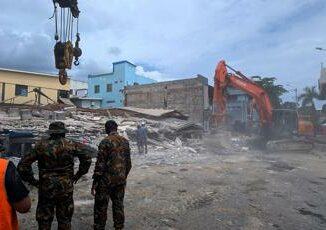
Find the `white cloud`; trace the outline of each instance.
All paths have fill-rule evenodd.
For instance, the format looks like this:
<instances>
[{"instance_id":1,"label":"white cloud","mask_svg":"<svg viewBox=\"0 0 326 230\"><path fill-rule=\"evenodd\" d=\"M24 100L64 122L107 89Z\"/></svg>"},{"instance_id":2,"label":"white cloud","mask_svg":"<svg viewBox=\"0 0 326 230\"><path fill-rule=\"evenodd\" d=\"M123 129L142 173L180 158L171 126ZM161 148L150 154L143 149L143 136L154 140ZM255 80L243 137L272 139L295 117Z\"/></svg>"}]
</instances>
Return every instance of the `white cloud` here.
<instances>
[{"instance_id":1,"label":"white cloud","mask_svg":"<svg viewBox=\"0 0 326 230\"><path fill-rule=\"evenodd\" d=\"M141 66L137 66L136 69L136 74L140 76L142 76L158 81L164 81L173 80L172 78L168 77L164 74L156 70L154 71L145 71L143 67Z\"/></svg>"},{"instance_id":2,"label":"white cloud","mask_svg":"<svg viewBox=\"0 0 326 230\"><path fill-rule=\"evenodd\" d=\"M326 61L326 54L313 49L317 46L326 47L326 9L324 0L308 0L304 1L290 0L277 0L273 1L257 0L232 0L228 1L206 0L137 0L93 0L91 1L79 1L80 15L81 48L83 49L83 55L80 60L82 64L71 73L78 73L77 78L86 77L86 72L97 72L111 68L112 62L123 60L128 60L135 63L144 63L157 68L146 69L146 64L141 71L143 75L160 80L164 80L168 78L183 78L201 74L209 78L211 83L216 63L223 58L231 65L248 75L274 76L278 78L278 82L282 84L287 83L299 88L317 84L320 68L320 62ZM37 4L37 10L34 11L35 6L26 0L16 0L10 1L0 0L2 7L2 12L0 16L0 28L14 31L18 33L43 33L52 39L54 30L53 20L49 22L48 18L52 13L52 1L42 1ZM52 57L52 52L44 50L43 55L48 54ZM16 46L10 42L5 45L9 48Z\"/></svg>"}]
</instances>

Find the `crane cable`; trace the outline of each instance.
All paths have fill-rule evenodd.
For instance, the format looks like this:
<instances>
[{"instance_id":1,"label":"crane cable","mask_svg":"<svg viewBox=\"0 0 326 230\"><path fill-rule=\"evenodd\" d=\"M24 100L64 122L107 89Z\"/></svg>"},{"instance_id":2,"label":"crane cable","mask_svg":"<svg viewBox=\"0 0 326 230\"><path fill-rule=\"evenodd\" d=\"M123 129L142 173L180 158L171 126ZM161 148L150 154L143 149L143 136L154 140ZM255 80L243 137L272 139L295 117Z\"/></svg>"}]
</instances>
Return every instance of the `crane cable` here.
<instances>
[{"instance_id":1,"label":"crane cable","mask_svg":"<svg viewBox=\"0 0 326 230\"><path fill-rule=\"evenodd\" d=\"M59 40L58 33L57 16L57 7L55 3L54 2L54 7L55 7L54 11L55 23L55 39L56 41Z\"/></svg>"},{"instance_id":2,"label":"crane cable","mask_svg":"<svg viewBox=\"0 0 326 230\"><path fill-rule=\"evenodd\" d=\"M72 42L73 31L74 19L74 17L71 17L71 38L70 38Z\"/></svg>"},{"instance_id":3,"label":"crane cable","mask_svg":"<svg viewBox=\"0 0 326 230\"><path fill-rule=\"evenodd\" d=\"M61 7L61 12L60 17L61 15L60 26L60 41L64 40L63 39L63 30L62 32L63 24L63 19L62 18L63 14L63 10Z\"/></svg>"}]
</instances>

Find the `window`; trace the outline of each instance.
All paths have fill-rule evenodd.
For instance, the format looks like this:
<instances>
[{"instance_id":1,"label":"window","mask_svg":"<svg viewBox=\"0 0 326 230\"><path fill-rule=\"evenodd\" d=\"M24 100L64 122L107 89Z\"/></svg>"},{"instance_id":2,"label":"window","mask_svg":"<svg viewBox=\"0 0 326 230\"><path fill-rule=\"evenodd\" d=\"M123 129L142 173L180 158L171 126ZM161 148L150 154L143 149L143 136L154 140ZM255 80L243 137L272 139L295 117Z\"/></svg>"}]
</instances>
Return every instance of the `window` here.
<instances>
[{"instance_id":1,"label":"window","mask_svg":"<svg viewBox=\"0 0 326 230\"><path fill-rule=\"evenodd\" d=\"M15 88L15 96L27 96L28 92L28 86L24 85L16 85Z\"/></svg>"},{"instance_id":2,"label":"window","mask_svg":"<svg viewBox=\"0 0 326 230\"><path fill-rule=\"evenodd\" d=\"M117 81L113 82L116 84L119 82Z\"/></svg>"},{"instance_id":3,"label":"window","mask_svg":"<svg viewBox=\"0 0 326 230\"><path fill-rule=\"evenodd\" d=\"M107 84L107 92L112 92L112 84Z\"/></svg>"},{"instance_id":4,"label":"window","mask_svg":"<svg viewBox=\"0 0 326 230\"><path fill-rule=\"evenodd\" d=\"M97 93L95 94L100 93L100 85L95 85L94 88L94 93Z\"/></svg>"},{"instance_id":5,"label":"window","mask_svg":"<svg viewBox=\"0 0 326 230\"><path fill-rule=\"evenodd\" d=\"M110 100L106 102L109 104L114 103L115 103L115 100Z\"/></svg>"}]
</instances>

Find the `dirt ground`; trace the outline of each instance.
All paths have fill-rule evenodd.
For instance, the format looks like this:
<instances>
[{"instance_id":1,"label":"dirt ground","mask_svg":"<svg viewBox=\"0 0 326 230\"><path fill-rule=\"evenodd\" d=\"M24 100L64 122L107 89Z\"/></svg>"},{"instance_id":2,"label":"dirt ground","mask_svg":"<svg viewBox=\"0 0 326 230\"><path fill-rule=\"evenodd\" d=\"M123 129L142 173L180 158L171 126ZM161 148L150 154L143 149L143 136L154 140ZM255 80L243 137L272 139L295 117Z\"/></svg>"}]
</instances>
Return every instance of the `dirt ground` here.
<instances>
[{"instance_id":1,"label":"dirt ground","mask_svg":"<svg viewBox=\"0 0 326 230\"><path fill-rule=\"evenodd\" d=\"M245 148L234 148L230 150L212 138L206 142L211 146L204 151L182 158L182 152L175 154L174 150L156 150L151 147L148 155L139 155L133 148L133 166L127 185L125 200L126 229L241 229L245 230L260 229L326 229L326 153L321 151L315 151L311 153L267 153ZM74 195L75 203L75 210L73 220L73 229L92 229L93 219L93 199L90 192L94 162L90 171L76 186ZM19 215L21 229L37 229L37 224L35 220L35 210L37 202L37 191L32 188L33 208L28 214ZM108 216L107 229L112 229L112 221L111 210L108 210Z\"/></svg>"}]
</instances>

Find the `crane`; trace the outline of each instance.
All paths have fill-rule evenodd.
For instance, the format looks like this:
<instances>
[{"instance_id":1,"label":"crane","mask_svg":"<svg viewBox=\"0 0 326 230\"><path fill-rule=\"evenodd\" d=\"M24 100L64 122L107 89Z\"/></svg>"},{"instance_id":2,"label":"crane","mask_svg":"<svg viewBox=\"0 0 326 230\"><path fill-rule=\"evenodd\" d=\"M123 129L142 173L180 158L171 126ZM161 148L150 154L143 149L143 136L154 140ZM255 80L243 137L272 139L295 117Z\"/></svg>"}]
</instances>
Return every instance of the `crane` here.
<instances>
[{"instance_id":1,"label":"crane","mask_svg":"<svg viewBox=\"0 0 326 230\"><path fill-rule=\"evenodd\" d=\"M54 38L56 42L54 47L55 65L58 70L59 68L59 80L62 85L64 85L67 83L68 77L66 69L71 69L72 67L73 58L75 58L74 65L79 66L79 58L82 54L82 50L79 46L80 39L79 28L79 13L80 13L77 0L52 0L54 7L54 12L51 18L55 18L55 34ZM74 46L73 44L73 33L76 29L76 38Z\"/></svg>"}]
</instances>

